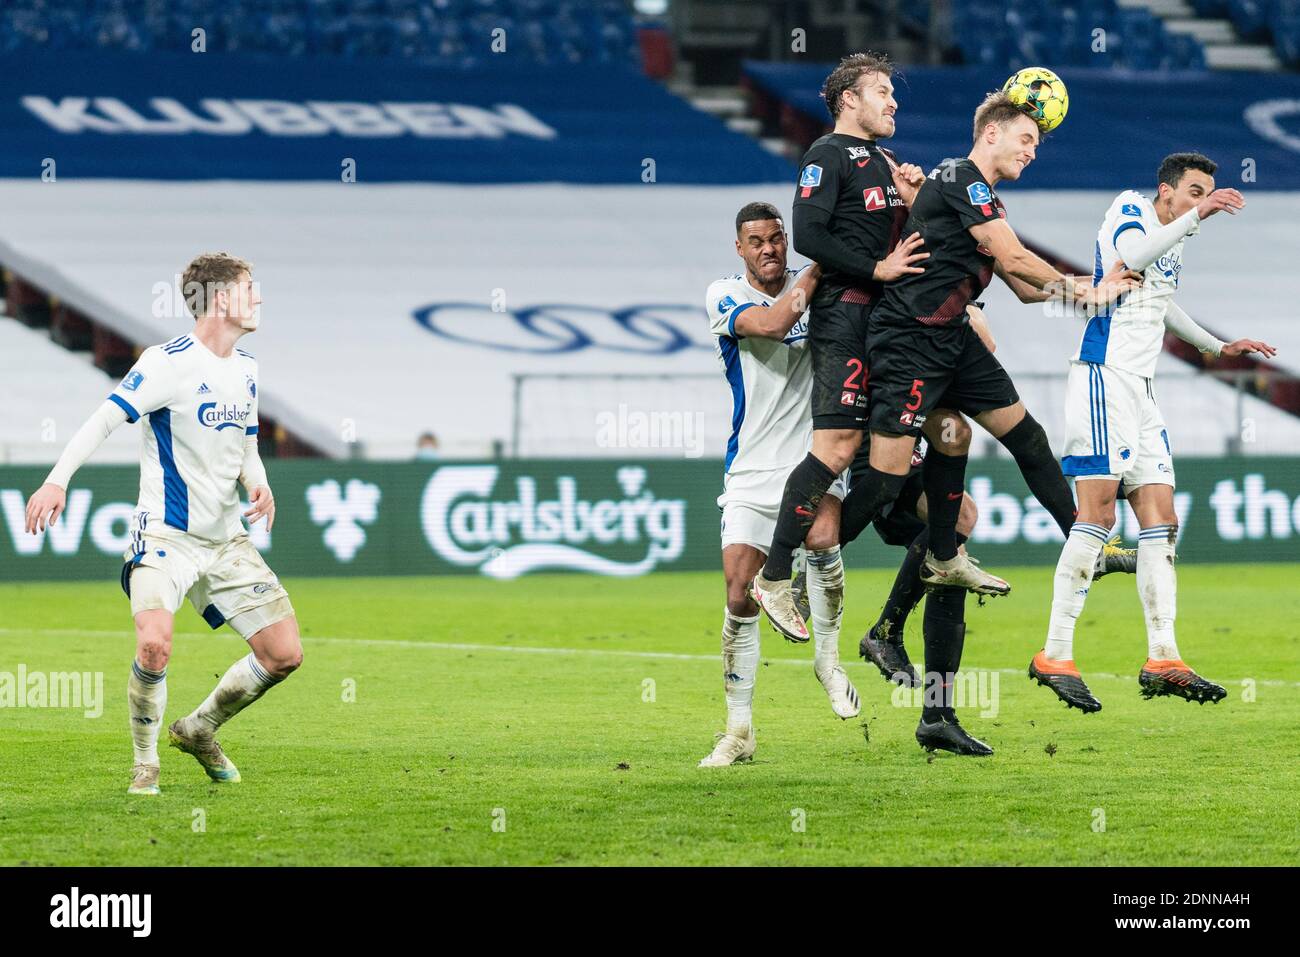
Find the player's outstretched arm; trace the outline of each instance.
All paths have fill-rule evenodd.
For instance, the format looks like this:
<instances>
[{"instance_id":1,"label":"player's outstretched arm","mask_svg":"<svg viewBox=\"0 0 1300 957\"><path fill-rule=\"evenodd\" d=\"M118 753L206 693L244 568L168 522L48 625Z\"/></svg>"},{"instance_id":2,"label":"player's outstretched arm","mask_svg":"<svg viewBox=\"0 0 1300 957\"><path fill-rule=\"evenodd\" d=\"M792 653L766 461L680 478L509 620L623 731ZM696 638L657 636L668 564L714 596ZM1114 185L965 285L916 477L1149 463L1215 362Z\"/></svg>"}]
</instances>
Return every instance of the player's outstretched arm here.
<instances>
[{"instance_id":1,"label":"player's outstretched arm","mask_svg":"<svg viewBox=\"0 0 1300 957\"><path fill-rule=\"evenodd\" d=\"M1122 270L1107 276L1096 286L1076 282L1074 277L1062 275L1048 263L1026 248L1006 221L998 219L970 226L969 232L995 260L995 271L1006 280L1023 302L1035 302L1058 296L1086 307L1113 301L1120 295L1138 285L1140 281L1132 272ZM1021 281L1024 285L1009 283L1008 276Z\"/></svg>"},{"instance_id":2,"label":"player's outstretched arm","mask_svg":"<svg viewBox=\"0 0 1300 957\"><path fill-rule=\"evenodd\" d=\"M243 513L252 525L265 516L267 531L271 531L275 515L275 504L265 468L259 455L257 435L246 435L243 460L240 477L240 482L248 492L251 507Z\"/></svg>"},{"instance_id":3,"label":"player's outstretched arm","mask_svg":"<svg viewBox=\"0 0 1300 957\"><path fill-rule=\"evenodd\" d=\"M769 306L753 305L746 308L735 317L734 330L741 336L781 340L786 336L807 309L821 275L820 267L814 263L802 270L794 286Z\"/></svg>"},{"instance_id":4,"label":"player's outstretched arm","mask_svg":"<svg viewBox=\"0 0 1300 957\"><path fill-rule=\"evenodd\" d=\"M1208 353L1216 356L1220 355L1225 343L1199 325L1175 303L1170 301L1167 306L1164 319L1164 325L1168 330L1195 347L1202 353Z\"/></svg>"},{"instance_id":5,"label":"player's outstretched arm","mask_svg":"<svg viewBox=\"0 0 1300 957\"><path fill-rule=\"evenodd\" d=\"M116 428L127 420L127 413L115 402L107 399L81 427L68 444L43 485L30 497L26 511L26 532L36 534L55 522L66 506L66 491L73 475L90 457Z\"/></svg>"}]
</instances>

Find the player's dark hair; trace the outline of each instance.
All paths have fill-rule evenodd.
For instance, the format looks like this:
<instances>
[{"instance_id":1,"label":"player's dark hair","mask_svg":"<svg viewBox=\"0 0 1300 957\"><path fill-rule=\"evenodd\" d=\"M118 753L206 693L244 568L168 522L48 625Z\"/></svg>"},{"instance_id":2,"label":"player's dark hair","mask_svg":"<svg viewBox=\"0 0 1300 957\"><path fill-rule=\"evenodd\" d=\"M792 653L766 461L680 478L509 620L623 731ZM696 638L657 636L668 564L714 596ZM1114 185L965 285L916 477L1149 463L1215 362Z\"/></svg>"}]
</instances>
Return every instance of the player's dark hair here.
<instances>
[{"instance_id":1,"label":"player's dark hair","mask_svg":"<svg viewBox=\"0 0 1300 957\"><path fill-rule=\"evenodd\" d=\"M974 113L973 132L973 142L978 142L983 130L990 122L1002 126L1020 116L1028 116L1024 109L1014 103L1007 94L1001 91L990 92Z\"/></svg>"},{"instance_id":2,"label":"player's dark hair","mask_svg":"<svg viewBox=\"0 0 1300 957\"><path fill-rule=\"evenodd\" d=\"M1181 152L1168 155L1162 162L1158 170L1158 183L1168 184L1172 188L1176 188L1184 173L1190 169L1198 170L1212 176L1217 169L1217 164L1206 156L1196 152Z\"/></svg>"},{"instance_id":3,"label":"player's dark hair","mask_svg":"<svg viewBox=\"0 0 1300 957\"><path fill-rule=\"evenodd\" d=\"M742 207L736 217L736 230L738 234L744 223L763 220L783 220L779 210L770 203L762 202L751 202Z\"/></svg>"},{"instance_id":4,"label":"player's dark hair","mask_svg":"<svg viewBox=\"0 0 1300 957\"><path fill-rule=\"evenodd\" d=\"M875 73L882 73L887 76L892 76L895 68L887 54L866 52L852 54L843 58L824 83L821 93L831 117L838 118L842 107L842 94L846 91L855 89L862 76Z\"/></svg>"}]
</instances>

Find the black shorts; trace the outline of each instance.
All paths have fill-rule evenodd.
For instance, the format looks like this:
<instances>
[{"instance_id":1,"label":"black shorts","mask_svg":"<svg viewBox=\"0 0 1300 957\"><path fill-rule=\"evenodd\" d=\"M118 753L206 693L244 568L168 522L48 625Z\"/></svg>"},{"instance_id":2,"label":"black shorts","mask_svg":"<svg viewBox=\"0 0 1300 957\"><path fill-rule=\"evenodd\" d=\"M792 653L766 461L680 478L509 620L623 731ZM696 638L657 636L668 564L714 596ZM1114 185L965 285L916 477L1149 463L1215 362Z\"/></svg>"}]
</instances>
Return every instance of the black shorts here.
<instances>
[{"instance_id":1,"label":"black shorts","mask_svg":"<svg viewBox=\"0 0 1300 957\"><path fill-rule=\"evenodd\" d=\"M923 493L922 460L919 452L914 452L912 466L905 483L897 498L891 503L873 520L872 524L881 540L888 545L905 547L910 546L917 536L927 527L917 514L918 501ZM851 466L850 488L865 478L869 465L869 452L870 444L869 436L864 439Z\"/></svg>"},{"instance_id":2,"label":"black shorts","mask_svg":"<svg viewBox=\"0 0 1300 957\"><path fill-rule=\"evenodd\" d=\"M968 324L933 328L916 322L912 325L881 325L872 327L868 357L870 365L870 431L890 434L919 436L928 415L936 408L954 409L970 416L1015 404L1020 400L1010 377Z\"/></svg>"},{"instance_id":3,"label":"black shorts","mask_svg":"<svg viewBox=\"0 0 1300 957\"><path fill-rule=\"evenodd\" d=\"M823 306L813 305L809 322L809 343L812 353L813 370L812 413L814 429L865 429L867 425L867 408L866 342L868 317L872 307L867 303L836 301Z\"/></svg>"}]
</instances>

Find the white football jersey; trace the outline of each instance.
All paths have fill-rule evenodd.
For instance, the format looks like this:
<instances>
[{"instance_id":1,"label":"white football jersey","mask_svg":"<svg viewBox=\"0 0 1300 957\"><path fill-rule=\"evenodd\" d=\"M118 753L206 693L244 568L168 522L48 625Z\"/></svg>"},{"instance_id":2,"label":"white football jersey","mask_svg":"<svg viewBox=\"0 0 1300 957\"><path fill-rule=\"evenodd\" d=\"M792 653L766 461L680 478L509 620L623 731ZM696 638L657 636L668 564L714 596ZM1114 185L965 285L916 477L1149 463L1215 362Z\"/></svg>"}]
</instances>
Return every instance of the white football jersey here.
<instances>
[{"instance_id":1,"label":"white football jersey","mask_svg":"<svg viewBox=\"0 0 1300 957\"><path fill-rule=\"evenodd\" d=\"M1164 320L1167 307L1179 283L1183 243L1182 239L1144 271L1142 285L1121 297L1107 314L1097 314L1089 319L1074 360L1108 365L1147 378L1152 378L1165 334ZM1136 191L1130 190L1120 193L1107 211L1096 239L1094 265L1094 285L1121 258L1116 248L1117 239L1127 230L1139 230L1144 234L1162 227L1151 201Z\"/></svg>"},{"instance_id":2,"label":"white football jersey","mask_svg":"<svg viewBox=\"0 0 1300 957\"><path fill-rule=\"evenodd\" d=\"M741 336L735 330L735 318L752 305L769 306L777 299L749 285L741 274L714 281L707 290L706 304L711 330L717 338L717 353L733 395L732 431L726 450L724 469L728 474L791 468L804 458L812 445L811 396L813 379L811 354L808 348L808 314L806 310L783 340ZM796 283L797 271L788 269L781 296Z\"/></svg>"},{"instance_id":3,"label":"white football jersey","mask_svg":"<svg viewBox=\"0 0 1300 957\"><path fill-rule=\"evenodd\" d=\"M141 472L136 528L157 522L211 542L226 542L243 531L237 485L242 468L246 435L256 435L258 428L257 363L250 354L237 349L227 358L219 358L190 334L147 349L109 398L125 411L131 423L143 418Z\"/></svg>"}]
</instances>

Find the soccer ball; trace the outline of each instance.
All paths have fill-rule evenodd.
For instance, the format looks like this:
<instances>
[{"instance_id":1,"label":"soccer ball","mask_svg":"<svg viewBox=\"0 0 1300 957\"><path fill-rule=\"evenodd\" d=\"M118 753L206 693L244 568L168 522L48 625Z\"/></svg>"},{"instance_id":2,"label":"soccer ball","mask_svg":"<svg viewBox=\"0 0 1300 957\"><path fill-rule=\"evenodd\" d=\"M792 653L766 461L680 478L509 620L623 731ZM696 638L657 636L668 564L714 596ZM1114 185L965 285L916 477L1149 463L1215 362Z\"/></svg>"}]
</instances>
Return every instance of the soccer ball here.
<instances>
[{"instance_id":1,"label":"soccer ball","mask_svg":"<svg viewBox=\"0 0 1300 957\"><path fill-rule=\"evenodd\" d=\"M1035 120L1043 133L1050 132L1058 127L1067 113L1069 100L1066 86L1053 71L1040 67L1032 67L1021 70L1006 80L1002 89L1013 102Z\"/></svg>"}]
</instances>

